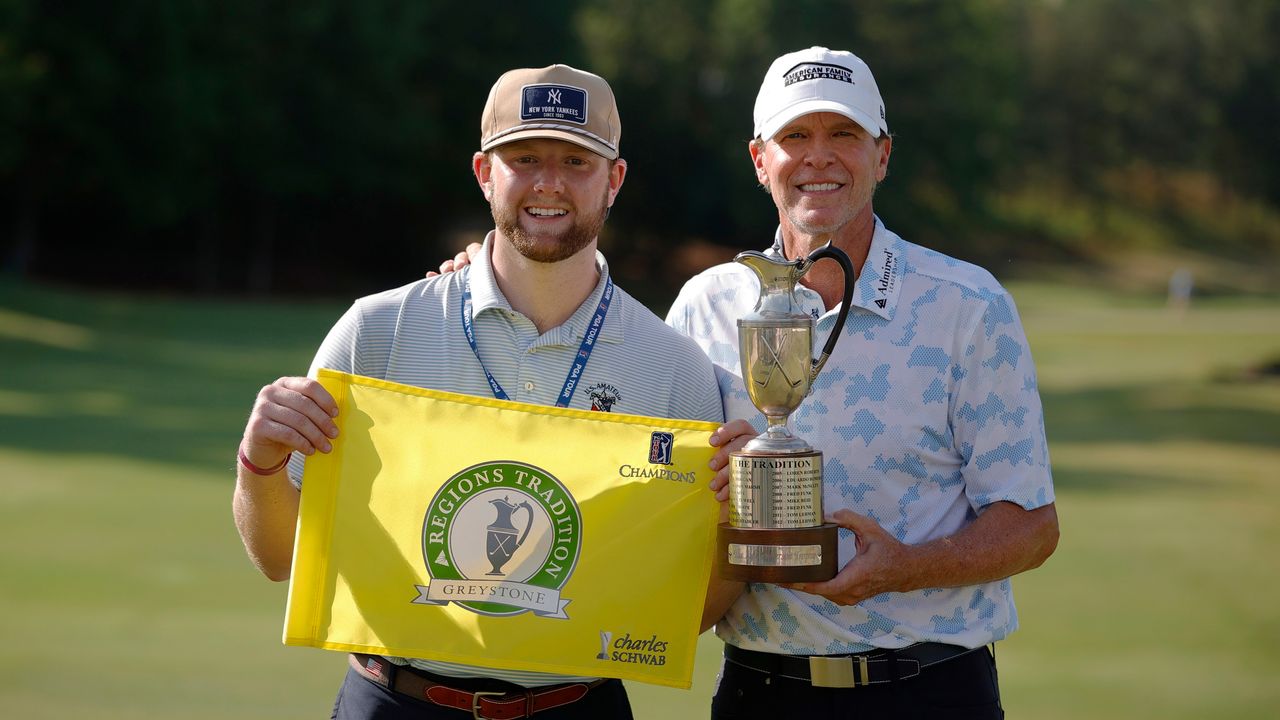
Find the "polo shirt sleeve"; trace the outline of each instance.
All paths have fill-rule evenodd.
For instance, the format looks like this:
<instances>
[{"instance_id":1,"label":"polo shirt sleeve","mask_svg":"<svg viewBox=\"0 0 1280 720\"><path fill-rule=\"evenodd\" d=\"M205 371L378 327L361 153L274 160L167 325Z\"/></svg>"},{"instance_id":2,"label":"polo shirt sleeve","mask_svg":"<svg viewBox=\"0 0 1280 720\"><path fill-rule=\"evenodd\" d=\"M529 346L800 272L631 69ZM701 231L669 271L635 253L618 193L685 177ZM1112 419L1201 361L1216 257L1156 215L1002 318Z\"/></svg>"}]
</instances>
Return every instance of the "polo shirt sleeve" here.
<instances>
[{"instance_id":1,"label":"polo shirt sleeve","mask_svg":"<svg viewBox=\"0 0 1280 720\"><path fill-rule=\"evenodd\" d=\"M997 501L1009 501L1029 510L1052 503L1054 499L1043 414L1035 369L1024 332L1011 297L1002 288L987 298L957 350L959 380L950 413L956 446L961 455L966 495L975 511Z\"/></svg>"},{"instance_id":2,"label":"polo shirt sleeve","mask_svg":"<svg viewBox=\"0 0 1280 720\"><path fill-rule=\"evenodd\" d=\"M677 373L673 381L673 396L683 395L689 398L694 410L686 417L720 423L724 422L724 412L716 366L708 358L692 332L691 317L693 310L689 299L702 296L700 289L694 287L696 279L687 282L671 306L664 322L682 336L685 341L696 350L696 360L687 372Z\"/></svg>"},{"instance_id":3,"label":"polo shirt sleeve","mask_svg":"<svg viewBox=\"0 0 1280 720\"><path fill-rule=\"evenodd\" d=\"M385 378L391 346L394 339L395 308L385 307L386 302L378 302L380 295L356 301L333 326L317 351L308 373L309 377L316 377L318 369L323 368L380 379Z\"/></svg>"},{"instance_id":4,"label":"polo shirt sleeve","mask_svg":"<svg viewBox=\"0 0 1280 720\"><path fill-rule=\"evenodd\" d=\"M689 326L689 306L687 298L692 281L689 281L682 289L670 308L665 318L665 323L682 335L688 337L692 336Z\"/></svg>"},{"instance_id":5,"label":"polo shirt sleeve","mask_svg":"<svg viewBox=\"0 0 1280 720\"><path fill-rule=\"evenodd\" d=\"M723 408L720 392L713 365L691 341L682 338L695 354L687 365L677 368L672 377L671 397L673 405L671 416L720 423L724 421Z\"/></svg>"}]
</instances>

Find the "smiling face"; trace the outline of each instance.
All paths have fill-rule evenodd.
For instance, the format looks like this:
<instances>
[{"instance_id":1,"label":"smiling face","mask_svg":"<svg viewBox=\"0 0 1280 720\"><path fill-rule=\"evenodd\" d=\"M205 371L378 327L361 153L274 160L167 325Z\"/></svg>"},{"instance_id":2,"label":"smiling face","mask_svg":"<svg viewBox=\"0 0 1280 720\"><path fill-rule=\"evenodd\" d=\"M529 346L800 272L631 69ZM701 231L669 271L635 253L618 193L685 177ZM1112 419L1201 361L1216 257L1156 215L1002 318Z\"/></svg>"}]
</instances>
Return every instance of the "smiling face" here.
<instances>
[{"instance_id":1,"label":"smiling face","mask_svg":"<svg viewBox=\"0 0 1280 720\"><path fill-rule=\"evenodd\" d=\"M751 143L750 149L759 182L769 190L778 208L784 234L811 236L836 234L842 230L871 223L872 215L871 201L877 183L885 178L892 141L887 136L878 141L856 122L838 113L822 112L804 115L789 123L770 139Z\"/></svg>"},{"instance_id":2,"label":"smiling face","mask_svg":"<svg viewBox=\"0 0 1280 720\"><path fill-rule=\"evenodd\" d=\"M547 139L530 139L497 146L487 153L477 153L472 161L475 175L489 202L498 233L526 258L543 263L555 263L572 257L595 241L625 177L626 164L624 160L611 161L573 143Z\"/></svg>"}]
</instances>

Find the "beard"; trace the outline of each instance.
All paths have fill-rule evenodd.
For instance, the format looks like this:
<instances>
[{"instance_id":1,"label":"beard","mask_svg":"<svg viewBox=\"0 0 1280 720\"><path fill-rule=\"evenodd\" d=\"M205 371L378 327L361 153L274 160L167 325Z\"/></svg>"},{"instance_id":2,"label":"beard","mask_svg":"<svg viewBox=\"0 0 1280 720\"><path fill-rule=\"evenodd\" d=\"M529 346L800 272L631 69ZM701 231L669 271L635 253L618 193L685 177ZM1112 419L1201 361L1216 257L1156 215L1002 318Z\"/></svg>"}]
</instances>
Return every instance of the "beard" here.
<instances>
[{"instance_id":1,"label":"beard","mask_svg":"<svg viewBox=\"0 0 1280 720\"><path fill-rule=\"evenodd\" d=\"M508 239L519 253L528 259L543 263L557 263L575 255L597 238L603 226L609 210L607 204L608 190L606 190L597 210L578 213L576 207L570 209L576 218L571 226L555 237L533 234L522 227L519 221L521 210L518 204L500 205L495 203L491 204L491 212L496 226L502 235Z\"/></svg>"}]
</instances>

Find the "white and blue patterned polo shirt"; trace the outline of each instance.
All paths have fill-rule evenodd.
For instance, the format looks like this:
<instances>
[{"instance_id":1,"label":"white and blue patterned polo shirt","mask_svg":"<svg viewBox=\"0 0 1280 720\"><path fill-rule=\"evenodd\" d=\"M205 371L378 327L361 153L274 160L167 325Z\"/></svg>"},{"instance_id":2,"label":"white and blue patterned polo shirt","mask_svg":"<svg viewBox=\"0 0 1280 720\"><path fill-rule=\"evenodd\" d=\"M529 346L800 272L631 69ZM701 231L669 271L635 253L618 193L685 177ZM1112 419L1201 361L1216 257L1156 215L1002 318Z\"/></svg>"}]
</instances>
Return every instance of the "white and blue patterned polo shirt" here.
<instances>
[{"instance_id":1,"label":"white and blue patterned polo shirt","mask_svg":"<svg viewBox=\"0 0 1280 720\"><path fill-rule=\"evenodd\" d=\"M989 504L1006 500L1030 510L1054 502L1042 411L1032 358L1012 298L986 270L907 242L885 228L878 218L869 254L860 272L844 332L809 396L790 418L790 429L824 454L824 511L848 508L872 518L904 543L918 544L956 533ZM852 606L840 606L821 597L768 584L750 584L715 629L724 641L745 649L787 654L835 654L933 641L975 647L1006 637L1018 624L1009 580L973 586L882 594ZM704 271L685 284L666 321L698 343L716 365L726 418L748 418L759 431L766 423L749 399L741 378L736 322L756 305L760 282L746 266L729 262ZM817 292L799 286L797 293L804 308L817 319L813 351L820 349L835 322L838 308L827 310ZM853 533L840 529L838 566L843 567L856 554Z\"/></svg>"},{"instance_id":2,"label":"white and blue patterned polo shirt","mask_svg":"<svg viewBox=\"0 0 1280 720\"><path fill-rule=\"evenodd\" d=\"M496 283L490 260L492 232L482 251L467 268L357 300L330 331L313 360L310 376L322 367L415 386L491 398L494 394L461 326L461 306L468 281L472 295L475 338L480 358L511 400L554 406L602 297L610 269L600 253L596 259L600 280L591 294L565 323L540 335L532 320L513 310ZM599 335L571 399L570 408L721 422L721 401L712 365L696 344L667 326L621 288L616 287ZM431 672L458 677L493 677L529 687L591 679L535 672L490 669L454 663L413 659L411 665ZM291 480L300 487L305 456L296 452L288 467Z\"/></svg>"}]
</instances>

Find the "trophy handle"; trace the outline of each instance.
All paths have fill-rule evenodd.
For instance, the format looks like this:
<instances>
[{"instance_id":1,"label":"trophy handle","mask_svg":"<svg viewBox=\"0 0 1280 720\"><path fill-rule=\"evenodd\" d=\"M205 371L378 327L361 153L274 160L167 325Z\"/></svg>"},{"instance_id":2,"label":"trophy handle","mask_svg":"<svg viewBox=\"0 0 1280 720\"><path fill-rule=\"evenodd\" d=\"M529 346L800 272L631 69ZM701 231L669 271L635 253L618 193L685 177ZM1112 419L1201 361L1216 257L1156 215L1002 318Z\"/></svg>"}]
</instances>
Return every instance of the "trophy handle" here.
<instances>
[{"instance_id":1,"label":"trophy handle","mask_svg":"<svg viewBox=\"0 0 1280 720\"><path fill-rule=\"evenodd\" d=\"M812 361L812 368L810 374L810 384L814 381L829 358L841 334L850 310L853 291L856 275L849 256L842 250L833 246L829 243L810 254L805 260L806 265L810 266L820 259L829 258L838 262L841 266L845 278L843 301L836 321L818 359Z\"/></svg>"},{"instance_id":2,"label":"trophy handle","mask_svg":"<svg viewBox=\"0 0 1280 720\"><path fill-rule=\"evenodd\" d=\"M517 541L515 547L520 548L527 537L531 528L533 511L531 505L526 501L520 503L516 510L522 509L526 509L526 526L523 532Z\"/></svg>"}]
</instances>

